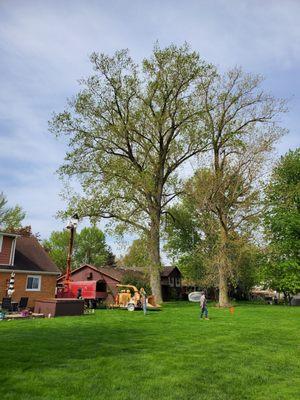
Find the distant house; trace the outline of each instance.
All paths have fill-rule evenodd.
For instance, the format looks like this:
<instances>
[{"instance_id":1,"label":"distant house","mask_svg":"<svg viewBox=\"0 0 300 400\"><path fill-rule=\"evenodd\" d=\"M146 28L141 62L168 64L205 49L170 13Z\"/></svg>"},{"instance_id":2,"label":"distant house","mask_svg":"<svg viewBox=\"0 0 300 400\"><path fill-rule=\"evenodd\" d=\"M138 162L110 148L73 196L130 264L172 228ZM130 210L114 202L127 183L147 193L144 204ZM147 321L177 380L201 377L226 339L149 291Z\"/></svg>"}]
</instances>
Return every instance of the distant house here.
<instances>
[{"instance_id":1,"label":"distant house","mask_svg":"<svg viewBox=\"0 0 300 400\"><path fill-rule=\"evenodd\" d=\"M173 299L178 299L181 297L181 293L182 279L180 270L176 267L172 267L171 266L167 267L164 267L162 271L161 272L161 279L162 295L163 301L167 301Z\"/></svg>"},{"instance_id":2,"label":"distant house","mask_svg":"<svg viewBox=\"0 0 300 400\"><path fill-rule=\"evenodd\" d=\"M84 263L83 265L75 269L71 273L71 277L72 281L80 281L93 280L97 281L97 288L96 290L98 298L105 300L108 302L113 302L113 299L118 290L116 285L121 283L124 276L129 273L132 276L141 277L144 275L139 271L128 269L108 267L98 267ZM181 274L177 267L164 267L161 273L161 281L163 297L164 302L173 298L180 298L181 282ZM57 284L58 288L63 286L65 275L61 275L57 280Z\"/></svg>"},{"instance_id":3,"label":"distant house","mask_svg":"<svg viewBox=\"0 0 300 400\"><path fill-rule=\"evenodd\" d=\"M28 237L2 232L0 232L0 301L7 296L8 283L13 270L15 274L14 292L11 299L18 302L21 297L28 297L28 306L33 308L35 300L55 297L56 279L60 272L36 238L32 236Z\"/></svg>"}]
</instances>

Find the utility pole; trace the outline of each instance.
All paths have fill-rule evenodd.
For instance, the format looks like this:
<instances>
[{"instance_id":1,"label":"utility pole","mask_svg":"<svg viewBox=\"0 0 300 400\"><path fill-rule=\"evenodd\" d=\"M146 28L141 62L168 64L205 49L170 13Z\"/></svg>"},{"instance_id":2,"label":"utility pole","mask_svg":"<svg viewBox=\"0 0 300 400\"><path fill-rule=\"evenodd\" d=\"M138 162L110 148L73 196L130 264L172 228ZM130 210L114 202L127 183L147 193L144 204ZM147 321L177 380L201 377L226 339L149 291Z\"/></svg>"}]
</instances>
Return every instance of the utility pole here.
<instances>
[{"instance_id":1,"label":"utility pole","mask_svg":"<svg viewBox=\"0 0 300 400\"><path fill-rule=\"evenodd\" d=\"M75 232L78 224L79 218L77 213L71 217L71 218L66 228L70 230L70 237L68 250L66 270L64 284L64 292L65 294L69 293L69 286L71 278L71 264L73 249Z\"/></svg>"}]
</instances>

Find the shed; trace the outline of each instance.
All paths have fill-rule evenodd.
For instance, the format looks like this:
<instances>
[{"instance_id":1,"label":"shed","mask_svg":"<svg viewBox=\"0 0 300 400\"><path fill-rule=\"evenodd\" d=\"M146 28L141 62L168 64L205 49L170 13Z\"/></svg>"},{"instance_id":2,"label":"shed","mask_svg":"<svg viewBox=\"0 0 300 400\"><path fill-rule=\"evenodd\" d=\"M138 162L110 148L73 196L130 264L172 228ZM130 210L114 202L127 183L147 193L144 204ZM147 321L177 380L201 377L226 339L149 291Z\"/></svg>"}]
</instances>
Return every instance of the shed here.
<instances>
[{"instance_id":1,"label":"shed","mask_svg":"<svg viewBox=\"0 0 300 400\"><path fill-rule=\"evenodd\" d=\"M167 301L173 299L179 299L181 296L181 283L182 279L180 270L176 267L168 266L162 269L161 274L161 279L162 293L163 301Z\"/></svg>"}]
</instances>

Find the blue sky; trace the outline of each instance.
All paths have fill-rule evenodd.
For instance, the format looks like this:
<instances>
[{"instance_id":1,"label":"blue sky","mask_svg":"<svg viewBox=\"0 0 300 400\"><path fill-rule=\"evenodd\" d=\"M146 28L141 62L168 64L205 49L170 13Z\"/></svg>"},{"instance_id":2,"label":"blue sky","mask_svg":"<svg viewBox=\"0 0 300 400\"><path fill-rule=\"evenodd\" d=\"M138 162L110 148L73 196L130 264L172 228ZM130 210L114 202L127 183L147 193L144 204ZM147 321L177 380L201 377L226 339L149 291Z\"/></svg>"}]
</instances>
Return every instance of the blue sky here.
<instances>
[{"instance_id":1,"label":"blue sky","mask_svg":"<svg viewBox=\"0 0 300 400\"><path fill-rule=\"evenodd\" d=\"M218 0L179 1L135 0L112 1L40 0L1 0L0 8L0 190L6 194L11 205L20 204L27 212L26 224L31 224L34 232L40 232L42 237L47 237L52 230L63 228L63 223L54 217L56 211L65 207L59 196L63 186L54 172L63 161L65 150L64 143L49 135L47 122L53 112L62 110L68 98L78 91L77 79L92 73L88 57L92 51L111 53L120 48L129 48L133 57L137 60L149 55L156 40L163 46L172 43L182 44L185 40L208 61L216 64L223 70L240 64L246 71L263 74L266 79L263 87L275 96L289 98L289 113L282 118L282 125L290 131L278 145L277 154L281 154L292 148L299 146L300 104L300 1ZM113 239L108 239L115 252L121 251Z\"/></svg>"}]
</instances>

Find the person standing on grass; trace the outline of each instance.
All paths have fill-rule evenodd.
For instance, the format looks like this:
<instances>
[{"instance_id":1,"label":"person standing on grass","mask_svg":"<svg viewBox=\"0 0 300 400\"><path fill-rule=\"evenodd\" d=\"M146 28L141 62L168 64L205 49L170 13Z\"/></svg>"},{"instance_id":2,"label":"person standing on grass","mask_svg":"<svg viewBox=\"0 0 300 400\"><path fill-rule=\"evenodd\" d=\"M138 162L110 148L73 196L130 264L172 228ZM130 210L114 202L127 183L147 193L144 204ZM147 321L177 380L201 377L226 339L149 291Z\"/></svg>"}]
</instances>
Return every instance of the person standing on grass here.
<instances>
[{"instance_id":1,"label":"person standing on grass","mask_svg":"<svg viewBox=\"0 0 300 400\"><path fill-rule=\"evenodd\" d=\"M201 310L200 319L202 319L204 313L204 315L206 320L210 319L208 317L207 301L205 295L205 294L203 291L202 294L200 298L200 306Z\"/></svg>"},{"instance_id":2,"label":"person standing on grass","mask_svg":"<svg viewBox=\"0 0 300 400\"><path fill-rule=\"evenodd\" d=\"M147 298L146 293L144 288L141 288L140 292L141 296L142 307L143 309L144 315L146 315L147 309Z\"/></svg>"}]
</instances>

